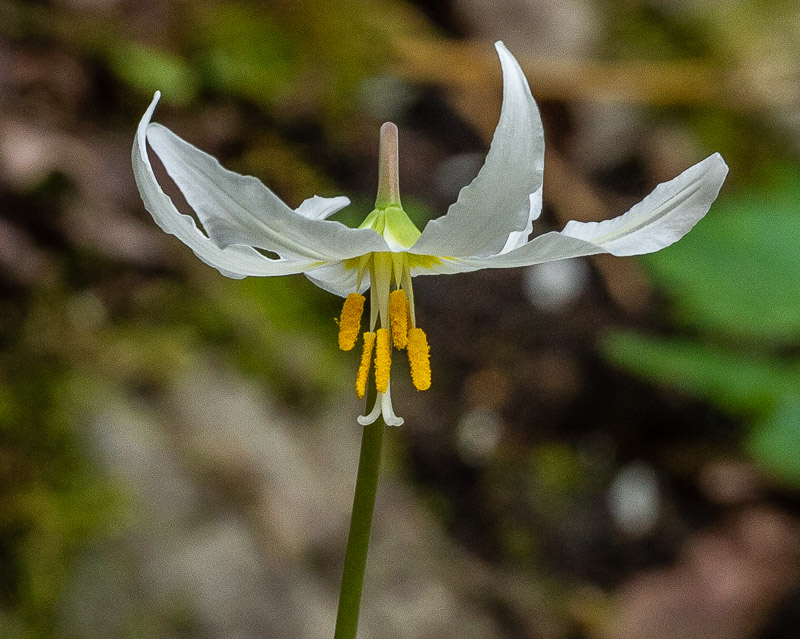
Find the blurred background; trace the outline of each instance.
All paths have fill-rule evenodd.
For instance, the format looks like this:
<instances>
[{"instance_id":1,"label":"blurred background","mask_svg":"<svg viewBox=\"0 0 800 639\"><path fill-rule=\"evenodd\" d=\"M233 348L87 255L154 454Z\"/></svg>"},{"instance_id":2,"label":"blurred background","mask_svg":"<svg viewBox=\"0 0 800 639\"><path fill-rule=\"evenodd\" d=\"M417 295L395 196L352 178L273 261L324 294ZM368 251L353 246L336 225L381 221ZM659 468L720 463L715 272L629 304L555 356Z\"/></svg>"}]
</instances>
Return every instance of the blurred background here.
<instances>
[{"instance_id":1,"label":"blurred background","mask_svg":"<svg viewBox=\"0 0 800 639\"><path fill-rule=\"evenodd\" d=\"M560 229L568 219L597 220L622 213L651 189L716 150L732 168L719 200L693 232L670 249L639 259L597 258L416 280L417 317L432 342L433 388L418 394L403 374L396 375L394 405L407 424L388 431L360 627L362 637L492 639L796 639L800 622L800 7L792 0L362 0L238 0L0 0L0 636L20 639L331 637L360 439L353 385L358 354L337 351L335 318L342 302L298 276L233 281L222 277L153 223L138 197L129 162L135 127L157 88L164 93L155 118L236 171L258 176L293 207L312 195L349 195L354 203L336 218L356 226L371 208L376 190L378 126L388 119L400 125L402 201L418 225L440 215L479 170L499 112L502 75L491 43L501 38L520 61L542 110L546 133L545 210L535 232Z\"/></svg>"}]
</instances>

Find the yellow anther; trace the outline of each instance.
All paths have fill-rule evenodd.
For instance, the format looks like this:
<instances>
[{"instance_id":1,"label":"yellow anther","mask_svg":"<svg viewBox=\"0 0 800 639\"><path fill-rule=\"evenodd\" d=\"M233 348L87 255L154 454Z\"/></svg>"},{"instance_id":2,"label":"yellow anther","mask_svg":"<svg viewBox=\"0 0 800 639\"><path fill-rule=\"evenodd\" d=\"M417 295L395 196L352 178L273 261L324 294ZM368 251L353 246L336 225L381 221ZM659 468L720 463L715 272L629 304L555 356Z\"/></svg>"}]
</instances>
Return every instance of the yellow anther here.
<instances>
[{"instance_id":1,"label":"yellow anther","mask_svg":"<svg viewBox=\"0 0 800 639\"><path fill-rule=\"evenodd\" d=\"M430 351L426 335L421 328L412 328L408 333L408 340L407 349L412 380L414 385L417 390L426 390L430 388L431 382Z\"/></svg>"},{"instance_id":2,"label":"yellow anther","mask_svg":"<svg viewBox=\"0 0 800 639\"><path fill-rule=\"evenodd\" d=\"M389 299L389 311L391 323L392 334L394 346L398 349L404 349L408 341L408 331L410 314L408 298L402 288L391 292Z\"/></svg>"},{"instance_id":3,"label":"yellow anther","mask_svg":"<svg viewBox=\"0 0 800 639\"><path fill-rule=\"evenodd\" d=\"M379 393L386 393L388 389L391 364L391 341L390 334L388 329L381 328L377 330L377 342L375 360L375 374L376 388Z\"/></svg>"},{"instance_id":4,"label":"yellow anther","mask_svg":"<svg viewBox=\"0 0 800 639\"><path fill-rule=\"evenodd\" d=\"M365 297L357 293L350 293L346 299L343 306L339 323L339 330L338 343L341 350L348 351L353 348L358 337L365 301Z\"/></svg>"},{"instance_id":5,"label":"yellow anther","mask_svg":"<svg viewBox=\"0 0 800 639\"><path fill-rule=\"evenodd\" d=\"M373 332L365 332L363 335L363 349L355 383L356 393L359 398L363 398L366 392L366 388L373 349L377 335Z\"/></svg>"}]
</instances>

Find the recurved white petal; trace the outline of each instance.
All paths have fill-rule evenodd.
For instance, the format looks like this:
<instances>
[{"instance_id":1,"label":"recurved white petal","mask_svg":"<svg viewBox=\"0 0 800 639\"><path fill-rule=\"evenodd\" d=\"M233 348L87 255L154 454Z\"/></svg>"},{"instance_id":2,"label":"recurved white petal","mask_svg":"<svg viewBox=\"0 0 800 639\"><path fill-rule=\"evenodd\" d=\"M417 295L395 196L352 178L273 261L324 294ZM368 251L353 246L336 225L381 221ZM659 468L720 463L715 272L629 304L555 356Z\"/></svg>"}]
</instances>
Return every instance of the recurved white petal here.
<instances>
[{"instance_id":1,"label":"recurved white petal","mask_svg":"<svg viewBox=\"0 0 800 639\"><path fill-rule=\"evenodd\" d=\"M546 233L515 249L495 256L451 259L443 258L430 266L412 271L414 275L464 272L487 268L502 268L528 266L556 260L605 253L621 256L651 253L672 244L688 232L705 214L716 197L729 169L719 154L713 154L669 182L659 185L652 193L626 213L611 220L589 223L570 221L563 231Z\"/></svg>"},{"instance_id":2,"label":"recurved white petal","mask_svg":"<svg viewBox=\"0 0 800 639\"><path fill-rule=\"evenodd\" d=\"M132 161L134 176L145 206L159 226L166 232L175 236L192 249L201 260L220 271L224 275L237 279L247 276L261 276L282 275L302 272L319 265L319 261L307 259L297 260L270 260L254 249L246 246L232 246L221 249L198 229L193 218L180 213L171 200L162 190L155 177L146 149L146 129L161 93L156 92L153 100L139 124L132 150Z\"/></svg>"},{"instance_id":3,"label":"recurved white petal","mask_svg":"<svg viewBox=\"0 0 800 639\"><path fill-rule=\"evenodd\" d=\"M524 231L529 220L529 197L541 187L544 164L544 138L540 116L526 79L517 62L502 43L495 44L502 66L504 87L501 114L485 163L472 183L462 189L457 200L449 209L446 215L429 222L411 252L420 254L445 255L460 257L493 255L499 253L504 247L511 233Z\"/></svg>"},{"instance_id":4,"label":"recurved white petal","mask_svg":"<svg viewBox=\"0 0 800 639\"><path fill-rule=\"evenodd\" d=\"M505 245L499 254L504 254L521 246L528 242L529 237L533 231L533 223L541 214L543 204L542 193L542 186L535 193L530 194L530 208L528 222L524 230L510 233Z\"/></svg>"},{"instance_id":5,"label":"recurved white petal","mask_svg":"<svg viewBox=\"0 0 800 639\"><path fill-rule=\"evenodd\" d=\"M715 153L682 173L674 179L659 185L650 194L624 214L610 220L599 222L584 222L570 221L561 232L565 235L581 239L601 247L606 252L619 256L637 255L657 251L679 240L706 214L718 194L728 172L728 167L720 155Z\"/></svg>"},{"instance_id":6,"label":"recurved white petal","mask_svg":"<svg viewBox=\"0 0 800 639\"><path fill-rule=\"evenodd\" d=\"M591 255L606 252L603 248L580 239L566 236L559 232L548 232L533 239L522 246L507 253L483 258L451 258L443 257L431 264L420 267L412 267L411 271L413 276L433 274L451 274L474 271L486 268L506 268L526 266L557 260Z\"/></svg>"},{"instance_id":7,"label":"recurved white petal","mask_svg":"<svg viewBox=\"0 0 800 639\"><path fill-rule=\"evenodd\" d=\"M350 204L350 200L345 196L341 196L330 198L315 195L305 200L301 204L295 211L298 214L309 219L322 220L326 219L333 214L344 208Z\"/></svg>"},{"instance_id":8,"label":"recurved white petal","mask_svg":"<svg viewBox=\"0 0 800 639\"><path fill-rule=\"evenodd\" d=\"M358 274L358 268L347 268L343 262L331 262L305 273L306 277L321 289L345 298L349 293L356 292L362 293L370 287L370 275L368 269L364 272L359 287Z\"/></svg>"},{"instance_id":9,"label":"recurved white petal","mask_svg":"<svg viewBox=\"0 0 800 639\"><path fill-rule=\"evenodd\" d=\"M382 238L370 229L352 229L338 222L308 218L292 210L256 178L237 174L222 167L214 157L199 150L161 125L152 124L147 127L147 139L162 162L165 168L201 221L210 238L220 247L236 244L251 246L275 252L282 257L327 261L354 257L368 252L389 250Z\"/></svg>"}]
</instances>

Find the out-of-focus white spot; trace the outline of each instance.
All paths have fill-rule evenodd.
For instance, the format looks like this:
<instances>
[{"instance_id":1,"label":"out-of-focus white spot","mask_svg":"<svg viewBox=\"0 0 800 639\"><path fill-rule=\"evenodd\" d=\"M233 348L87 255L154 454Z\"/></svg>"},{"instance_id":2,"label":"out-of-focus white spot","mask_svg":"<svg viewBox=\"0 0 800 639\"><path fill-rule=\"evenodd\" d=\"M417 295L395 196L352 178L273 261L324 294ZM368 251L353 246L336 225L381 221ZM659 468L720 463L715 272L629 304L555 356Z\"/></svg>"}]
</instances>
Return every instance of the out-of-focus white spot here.
<instances>
[{"instance_id":1,"label":"out-of-focus white spot","mask_svg":"<svg viewBox=\"0 0 800 639\"><path fill-rule=\"evenodd\" d=\"M476 466L483 464L494 451L500 440L503 425L502 420L496 411L483 407L479 407L471 410L462 416L458 423L458 451L463 461Z\"/></svg>"},{"instance_id":2,"label":"out-of-focus white spot","mask_svg":"<svg viewBox=\"0 0 800 639\"><path fill-rule=\"evenodd\" d=\"M464 153L448 157L439 164L434 175L434 180L438 193L444 198L450 201L455 201L461 189L472 181L478 173L486 157L479 153Z\"/></svg>"},{"instance_id":3,"label":"out-of-focus white spot","mask_svg":"<svg viewBox=\"0 0 800 639\"><path fill-rule=\"evenodd\" d=\"M577 259L562 260L535 265L524 270L523 275L524 290L531 304L542 311L558 311L581 295L587 286L589 278L589 269L585 259Z\"/></svg>"},{"instance_id":4,"label":"out-of-focus white spot","mask_svg":"<svg viewBox=\"0 0 800 639\"><path fill-rule=\"evenodd\" d=\"M607 499L609 510L615 525L623 532L633 537L641 537L652 531L658 521L661 509L661 501L657 478L652 468L641 462L634 462L622 468L612 482L608 492Z\"/></svg>"},{"instance_id":5,"label":"out-of-focus white spot","mask_svg":"<svg viewBox=\"0 0 800 639\"><path fill-rule=\"evenodd\" d=\"M0 128L0 172L5 173L15 186L24 189L33 187L43 181L59 164L58 139L44 131L27 124L11 122L6 124Z\"/></svg>"}]
</instances>

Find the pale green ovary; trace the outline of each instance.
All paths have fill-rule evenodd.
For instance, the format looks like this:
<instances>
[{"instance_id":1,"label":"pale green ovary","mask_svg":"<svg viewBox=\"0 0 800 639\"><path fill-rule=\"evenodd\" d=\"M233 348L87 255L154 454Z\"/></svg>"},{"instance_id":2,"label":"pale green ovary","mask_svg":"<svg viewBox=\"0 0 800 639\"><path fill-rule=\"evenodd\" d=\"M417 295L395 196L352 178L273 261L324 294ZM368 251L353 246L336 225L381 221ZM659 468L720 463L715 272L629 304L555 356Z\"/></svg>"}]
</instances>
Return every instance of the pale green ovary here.
<instances>
[{"instance_id":1,"label":"pale green ovary","mask_svg":"<svg viewBox=\"0 0 800 639\"><path fill-rule=\"evenodd\" d=\"M358 228L362 229L369 228L380 234L393 247L409 248L415 244L421 233L401 207L392 205L383 208L376 208L369 214ZM410 268L430 268L442 262L438 256L410 254L400 249L385 253L391 255L394 266L393 272L395 283L405 289L405 278L410 282ZM371 272L371 277L379 273L372 273L373 257L383 253L372 253L366 255L348 259L343 262L344 266L349 269L359 268L359 280L368 267ZM385 269L381 269L380 275L386 275Z\"/></svg>"},{"instance_id":2,"label":"pale green ovary","mask_svg":"<svg viewBox=\"0 0 800 639\"><path fill-rule=\"evenodd\" d=\"M405 248L410 248L418 239L421 233L401 207L392 205L383 208L377 208L373 210L359 227L360 229L371 228L381 235L394 249L394 245Z\"/></svg>"}]
</instances>

